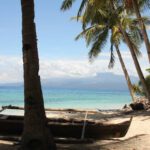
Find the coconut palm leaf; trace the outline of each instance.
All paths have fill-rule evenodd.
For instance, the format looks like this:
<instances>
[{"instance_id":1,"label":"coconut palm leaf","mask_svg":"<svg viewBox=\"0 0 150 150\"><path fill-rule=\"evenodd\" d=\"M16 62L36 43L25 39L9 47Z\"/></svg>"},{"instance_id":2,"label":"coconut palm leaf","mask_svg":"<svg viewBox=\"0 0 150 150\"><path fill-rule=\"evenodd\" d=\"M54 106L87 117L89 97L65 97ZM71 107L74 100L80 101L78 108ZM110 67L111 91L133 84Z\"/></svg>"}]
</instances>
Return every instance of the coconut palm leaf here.
<instances>
[{"instance_id":1,"label":"coconut palm leaf","mask_svg":"<svg viewBox=\"0 0 150 150\"><path fill-rule=\"evenodd\" d=\"M89 0L82 0L82 1L77 14L77 18L79 18L80 17L82 12L88 1Z\"/></svg>"},{"instance_id":2,"label":"coconut palm leaf","mask_svg":"<svg viewBox=\"0 0 150 150\"><path fill-rule=\"evenodd\" d=\"M140 95L144 95L142 88L138 85L137 84L133 84L132 86L133 90L133 92Z\"/></svg>"},{"instance_id":3,"label":"coconut palm leaf","mask_svg":"<svg viewBox=\"0 0 150 150\"><path fill-rule=\"evenodd\" d=\"M82 31L84 32L82 32L74 39L77 40L80 38L84 38L83 37L87 40L86 41L88 47L90 43L95 40L95 36L101 32L103 32L103 30L104 30L106 26L104 25L94 25L84 30Z\"/></svg>"},{"instance_id":4,"label":"coconut palm leaf","mask_svg":"<svg viewBox=\"0 0 150 150\"><path fill-rule=\"evenodd\" d=\"M62 2L61 9L62 10L64 11L71 8L73 3L76 1L74 0L65 0Z\"/></svg>"},{"instance_id":5,"label":"coconut palm leaf","mask_svg":"<svg viewBox=\"0 0 150 150\"><path fill-rule=\"evenodd\" d=\"M149 68L147 69L145 70L150 73L150 68Z\"/></svg>"},{"instance_id":6,"label":"coconut palm leaf","mask_svg":"<svg viewBox=\"0 0 150 150\"><path fill-rule=\"evenodd\" d=\"M96 58L98 55L102 50L102 49L105 45L106 44L109 32L108 33L109 29L107 28L103 30L103 32L98 33L94 38L92 46L89 52L89 60L91 61L95 60L93 59Z\"/></svg>"}]
</instances>

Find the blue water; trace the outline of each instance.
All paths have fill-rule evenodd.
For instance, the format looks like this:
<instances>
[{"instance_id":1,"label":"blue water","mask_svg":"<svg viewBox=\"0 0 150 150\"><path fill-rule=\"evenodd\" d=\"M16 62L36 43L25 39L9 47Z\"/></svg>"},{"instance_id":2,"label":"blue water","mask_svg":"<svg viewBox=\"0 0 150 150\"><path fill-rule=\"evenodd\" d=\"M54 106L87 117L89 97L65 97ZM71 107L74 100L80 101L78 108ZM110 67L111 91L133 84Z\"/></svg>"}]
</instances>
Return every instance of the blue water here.
<instances>
[{"instance_id":1,"label":"blue water","mask_svg":"<svg viewBox=\"0 0 150 150\"><path fill-rule=\"evenodd\" d=\"M106 90L108 91L92 90L83 90L63 89L56 89L44 88L43 91L45 106L50 108L76 108L103 109L119 109L123 107L125 103L126 104L127 104L131 102L131 98L128 92L126 91L114 91ZM0 106L8 105L12 104L11 105L23 106L23 88L13 87L0 87Z\"/></svg>"}]
</instances>

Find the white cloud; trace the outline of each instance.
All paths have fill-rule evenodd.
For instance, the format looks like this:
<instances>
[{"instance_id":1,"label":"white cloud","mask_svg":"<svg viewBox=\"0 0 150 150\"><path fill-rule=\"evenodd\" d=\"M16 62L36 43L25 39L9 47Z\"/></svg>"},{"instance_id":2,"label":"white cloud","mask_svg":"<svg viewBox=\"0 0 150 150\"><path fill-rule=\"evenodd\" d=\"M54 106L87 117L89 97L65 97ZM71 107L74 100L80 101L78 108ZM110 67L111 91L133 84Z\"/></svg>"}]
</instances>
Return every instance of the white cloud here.
<instances>
[{"instance_id":1,"label":"white cloud","mask_svg":"<svg viewBox=\"0 0 150 150\"><path fill-rule=\"evenodd\" d=\"M103 53L100 57L91 64L90 64L88 60L53 60L43 59L45 58L40 59L40 74L42 79L48 78L59 77L67 77L82 78L86 77L95 76L99 73L104 72L111 72L115 74L123 74L120 64L117 57L116 56L116 61L115 66L112 70L108 69L109 57L109 53ZM0 56L0 83L19 82L23 80L22 58L16 57ZM124 52L123 51L122 56L123 56L130 75L137 76L136 70L135 70L133 62L131 58L130 53ZM144 72L145 75L146 73L145 69L149 66L146 54L145 53L141 59L140 58L140 63Z\"/></svg>"},{"instance_id":2,"label":"white cloud","mask_svg":"<svg viewBox=\"0 0 150 150\"><path fill-rule=\"evenodd\" d=\"M1 56L0 57L0 73L1 71L0 76L0 83L4 83L15 82L22 81L22 63L21 59L17 57Z\"/></svg>"}]
</instances>

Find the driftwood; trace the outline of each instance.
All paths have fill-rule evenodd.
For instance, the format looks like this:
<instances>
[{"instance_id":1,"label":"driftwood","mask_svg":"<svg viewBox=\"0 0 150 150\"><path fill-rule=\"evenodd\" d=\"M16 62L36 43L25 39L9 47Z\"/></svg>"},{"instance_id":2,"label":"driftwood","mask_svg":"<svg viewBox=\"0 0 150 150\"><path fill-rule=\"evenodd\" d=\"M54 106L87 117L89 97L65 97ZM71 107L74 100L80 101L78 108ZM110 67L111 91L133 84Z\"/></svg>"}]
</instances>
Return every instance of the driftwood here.
<instances>
[{"instance_id":1,"label":"driftwood","mask_svg":"<svg viewBox=\"0 0 150 150\"><path fill-rule=\"evenodd\" d=\"M118 137L123 137L127 132L130 125L132 119L131 120L116 124L108 124L97 122L87 121L86 124L84 137L87 138L92 138L96 139ZM47 123L48 128L50 128L54 137L77 138L81 138L82 131L84 122L84 120L77 121L62 119L50 119L50 118L46 121L48 121L48 125ZM0 135L21 135L21 134L23 130L23 117L19 116L9 116L1 115L0 120Z\"/></svg>"}]
</instances>

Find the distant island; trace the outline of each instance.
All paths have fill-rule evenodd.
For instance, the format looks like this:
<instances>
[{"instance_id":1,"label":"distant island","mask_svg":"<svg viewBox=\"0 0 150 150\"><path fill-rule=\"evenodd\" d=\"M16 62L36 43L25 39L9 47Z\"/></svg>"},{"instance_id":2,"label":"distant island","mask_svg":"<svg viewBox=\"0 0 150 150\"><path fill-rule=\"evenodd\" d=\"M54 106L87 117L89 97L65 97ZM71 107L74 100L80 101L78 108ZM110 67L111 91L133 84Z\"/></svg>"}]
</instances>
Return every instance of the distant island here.
<instances>
[{"instance_id":1,"label":"distant island","mask_svg":"<svg viewBox=\"0 0 150 150\"><path fill-rule=\"evenodd\" d=\"M91 77L77 78L73 77L57 78L43 79L42 82L42 86L48 88L53 88L70 89L86 89L103 90L108 90L112 91L113 90L117 91L119 90L126 91L128 90L127 85L125 79L123 75L119 75L111 73L100 73L95 76ZM14 83L0 84L0 87L7 86L7 87L12 86L17 86L15 87L22 86L23 86L23 83L19 82L21 83ZM138 80L138 78L134 76L131 76L131 79L133 83L136 83Z\"/></svg>"}]
</instances>

